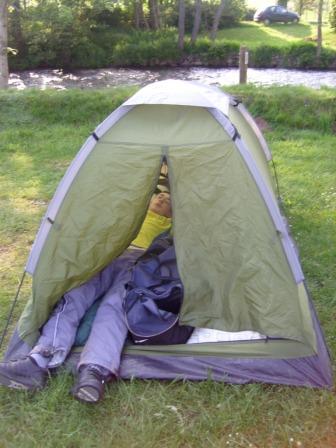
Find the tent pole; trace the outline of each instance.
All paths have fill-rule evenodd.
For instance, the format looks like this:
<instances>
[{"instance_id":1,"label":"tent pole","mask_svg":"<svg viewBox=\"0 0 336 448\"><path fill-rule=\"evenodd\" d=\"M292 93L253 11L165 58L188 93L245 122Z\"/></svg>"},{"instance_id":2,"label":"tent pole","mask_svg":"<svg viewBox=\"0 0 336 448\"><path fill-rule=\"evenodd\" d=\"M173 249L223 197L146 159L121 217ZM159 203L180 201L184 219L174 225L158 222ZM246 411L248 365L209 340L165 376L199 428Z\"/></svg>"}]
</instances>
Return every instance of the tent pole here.
<instances>
[{"instance_id":1,"label":"tent pole","mask_svg":"<svg viewBox=\"0 0 336 448\"><path fill-rule=\"evenodd\" d=\"M9 325L13 315L14 309L16 305L21 288L26 274L26 271L24 271L19 284L17 291L12 304L11 308L9 312L5 326L5 327L1 336L0 345L0 350L7 333Z\"/></svg>"}]
</instances>

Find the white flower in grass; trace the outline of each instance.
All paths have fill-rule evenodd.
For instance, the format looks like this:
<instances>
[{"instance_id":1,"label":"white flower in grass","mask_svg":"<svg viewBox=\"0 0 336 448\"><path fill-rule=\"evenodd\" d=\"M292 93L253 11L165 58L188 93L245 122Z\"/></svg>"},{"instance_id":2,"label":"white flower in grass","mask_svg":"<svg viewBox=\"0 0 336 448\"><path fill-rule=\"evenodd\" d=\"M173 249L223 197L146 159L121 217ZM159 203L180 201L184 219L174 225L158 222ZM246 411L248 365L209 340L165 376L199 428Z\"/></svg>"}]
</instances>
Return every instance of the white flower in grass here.
<instances>
[{"instance_id":1,"label":"white flower in grass","mask_svg":"<svg viewBox=\"0 0 336 448\"><path fill-rule=\"evenodd\" d=\"M176 406L170 405L166 405L165 407L176 413L178 412L178 410Z\"/></svg>"}]
</instances>

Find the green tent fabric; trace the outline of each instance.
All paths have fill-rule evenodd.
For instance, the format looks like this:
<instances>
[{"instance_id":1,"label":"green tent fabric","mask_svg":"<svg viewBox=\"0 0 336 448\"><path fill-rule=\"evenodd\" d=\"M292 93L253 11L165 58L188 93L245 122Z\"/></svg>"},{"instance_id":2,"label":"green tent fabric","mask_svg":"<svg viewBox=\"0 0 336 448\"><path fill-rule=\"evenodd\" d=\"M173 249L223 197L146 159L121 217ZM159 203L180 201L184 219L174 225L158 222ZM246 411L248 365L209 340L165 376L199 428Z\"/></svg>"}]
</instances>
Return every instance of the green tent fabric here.
<instances>
[{"instance_id":1,"label":"green tent fabric","mask_svg":"<svg viewBox=\"0 0 336 448\"><path fill-rule=\"evenodd\" d=\"M97 129L89 142L91 146L60 200L57 193L58 208L48 227L33 268L28 263L27 270L33 274L33 295L20 319L18 330L21 337L31 343L37 338L39 329L47 319L54 305L66 291L84 282L124 251L138 232L159 176L163 158L168 164L173 210L173 230L178 266L185 290L181 319L184 324L233 332L247 330L257 331L271 338L281 338L297 343L298 352L305 346L305 353L314 353L316 342L307 295L299 289L303 278L296 279L282 241L283 235L276 226L257 182L237 146L237 141L245 136L249 143L246 147L256 166L271 199L275 198L273 182L267 167L267 160L260 142L241 112L230 101L220 107L228 109L218 118L213 108L192 104L163 104L150 99L148 104L127 103ZM229 121L230 115L236 122L236 126Z\"/></svg>"}]
</instances>

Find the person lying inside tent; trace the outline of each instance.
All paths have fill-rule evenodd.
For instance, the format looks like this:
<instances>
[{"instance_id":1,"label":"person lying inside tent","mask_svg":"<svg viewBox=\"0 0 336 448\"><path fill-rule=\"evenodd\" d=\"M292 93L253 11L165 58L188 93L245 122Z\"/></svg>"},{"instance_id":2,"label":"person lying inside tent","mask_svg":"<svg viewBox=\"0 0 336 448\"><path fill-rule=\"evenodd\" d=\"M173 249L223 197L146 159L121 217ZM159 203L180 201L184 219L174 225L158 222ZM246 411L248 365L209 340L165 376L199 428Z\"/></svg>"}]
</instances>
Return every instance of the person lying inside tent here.
<instances>
[{"instance_id":1,"label":"person lying inside tent","mask_svg":"<svg viewBox=\"0 0 336 448\"><path fill-rule=\"evenodd\" d=\"M57 368L64 362L74 343L78 327L85 313L98 298L102 298L87 341L81 354L77 369L78 373L76 383L72 390L73 396L80 401L89 402L97 402L102 398L104 390L104 384L117 378L122 350L128 335L128 327L123 306L123 300L126 294L126 285L131 283L134 279L134 274L139 275L135 267L140 257L144 256L145 250L151 243L154 238L171 227L171 212L170 193L162 192L153 196L144 222L138 235L125 252L99 273L82 285L67 292L56 306L51 316L42 328L40 338L35 346L26 358L19 360L0 363L0 384L13 388L31 390L41 389L46 383L50 369ZM157 260L158 251L155 247L153 260ZM170 244L173 249L172 242L170 237ZM174 262L176 266L175 253Z\"/></svg>"}]
</instances>

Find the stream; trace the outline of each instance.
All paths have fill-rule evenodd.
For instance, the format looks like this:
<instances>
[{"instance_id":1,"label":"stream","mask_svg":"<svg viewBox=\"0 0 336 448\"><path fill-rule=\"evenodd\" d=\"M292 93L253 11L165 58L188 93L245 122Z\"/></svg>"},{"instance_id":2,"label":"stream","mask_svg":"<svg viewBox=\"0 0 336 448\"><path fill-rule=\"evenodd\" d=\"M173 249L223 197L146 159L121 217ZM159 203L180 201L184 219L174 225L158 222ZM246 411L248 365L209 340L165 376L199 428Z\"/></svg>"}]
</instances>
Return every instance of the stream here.
<instances>
[{"instance_id":1,"label":"stream","mask_svg":"<svg viewBox=\"0 0 336 448\"><path fill-rule=\"evenodd\" d=\"M32 87L40 89L52 88L62 90L73 88L99 88L119 86L128 86L137 85L142 86L155 81L170 79L192 80L211 85L234 85L239 83L239 68L221 68L189 67L184 68L137 69L121 68L113 68L82 70L74 71L70 73L55 69L17 72L10 75L9 86L13 88L21 90ZM323 86L336 88L336 71L311 71L280 69L257 69L249 68L247 74L247 82L260 86L281 85L300 85L317 89Z\"/></svg>"}]
</instances>

